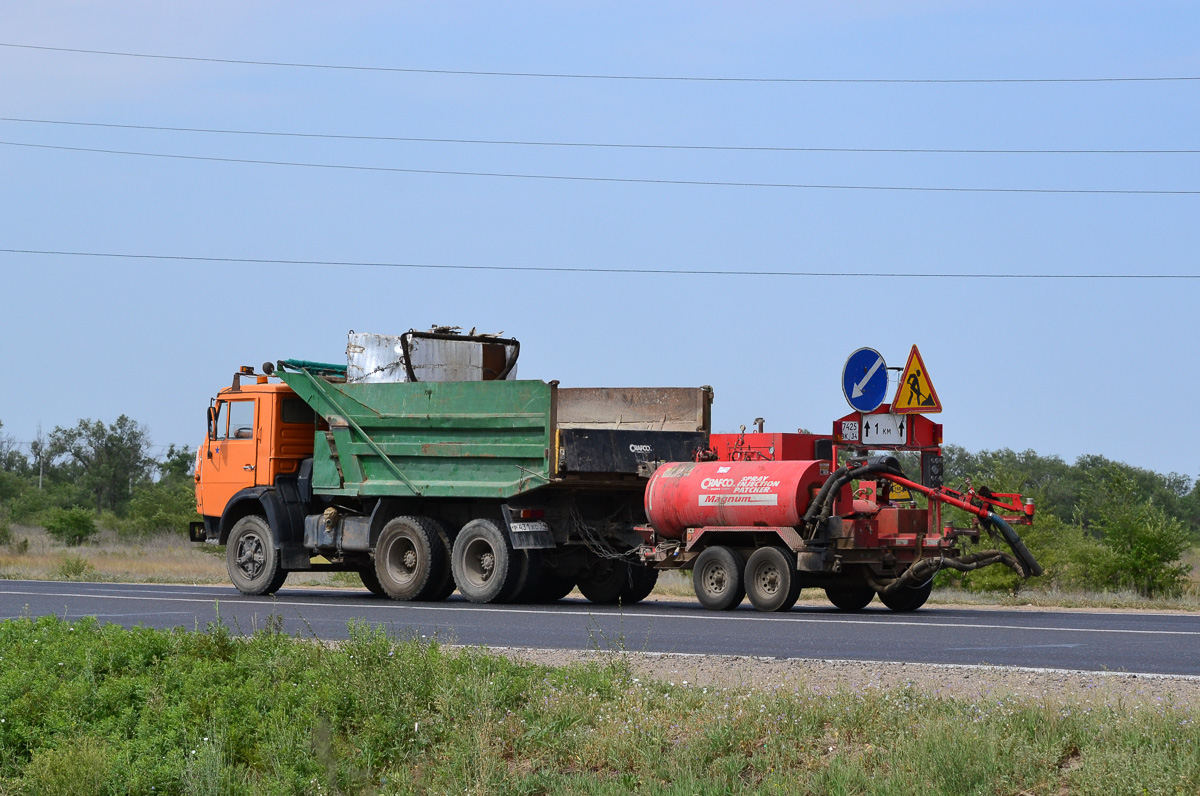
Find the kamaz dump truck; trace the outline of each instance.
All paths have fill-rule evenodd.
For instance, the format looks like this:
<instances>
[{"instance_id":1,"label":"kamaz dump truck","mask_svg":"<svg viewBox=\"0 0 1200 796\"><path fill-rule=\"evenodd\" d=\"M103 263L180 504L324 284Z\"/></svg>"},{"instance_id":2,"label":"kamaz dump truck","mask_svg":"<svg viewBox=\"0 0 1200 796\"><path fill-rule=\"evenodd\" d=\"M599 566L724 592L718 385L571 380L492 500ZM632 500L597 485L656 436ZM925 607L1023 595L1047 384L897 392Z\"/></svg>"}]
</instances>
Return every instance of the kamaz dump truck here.
<instances>
[{"instance_id":1,"label":"kamaz dump truck","mask_svg":"<svg viewBox=\"0 0 1200 796\"><path fill-rule=\"evenodd\" d=\"M212 402L195 474L198 511L205 518L192 526L192 540L225 545L230 578L246 594L274 593L292 570L357 571L370 591L400 600L443 600L456 589L472 602L557 601L577 586L594 603L638 602L649 594L663 569L691 570L696 596L707 609L729 610L747 598L760 611L790 610L803 587L821 587L838 609L860 610L877 597L893 611L914 611L928 599L935 573L1004 564L1027 578L1042 570L1012 527L1033 522L1033 504L1019 495L945 488L941 471L942 427L923 416L898 414L888 405L838 418L825 434L710 434L711 388L562 388L555 382L515 380L516 340L433 332L408 332L378 358L352 334L348 366L289 360L240 370ZM963 541L978 542L984 533L1010 548L967 551ZM942 507L955 507L971 526L952 528ZM918 460L921 474L910 480L900 465L903 456Z\"/></svg>"},{"instance_id":2,"label":"kamaz dump truck","mask_svg":"<svg viewBox=\"0 0 1200 796\"><path fill-rule=\"evenodd\" d=\"M643 499L647 479L659 462L688 461L709 445L711 388L561 388L557 382L511 380L512 365L503 356L476 381L422 381L414 352L406 348L400 381L373 381L374 367L348 380L347 366L291 360L265 364L260 374L244 366L211 403L195 472L197 507L204 521L192 524L191 539L226 546L228 572L236 588L247 594L272 594L292 571L355 571L370 591L401 600L444 600L456 587L469 601L480 602L556 600L578 586L586 598L603 603L639 601L653 589L658 570L631 562L628 553L643 542L632 528L646 522ZM515 341L435 332L409 332L403 346L480 342L484 360L506 344L515 358Z\"/></svg>"}]
</instances>

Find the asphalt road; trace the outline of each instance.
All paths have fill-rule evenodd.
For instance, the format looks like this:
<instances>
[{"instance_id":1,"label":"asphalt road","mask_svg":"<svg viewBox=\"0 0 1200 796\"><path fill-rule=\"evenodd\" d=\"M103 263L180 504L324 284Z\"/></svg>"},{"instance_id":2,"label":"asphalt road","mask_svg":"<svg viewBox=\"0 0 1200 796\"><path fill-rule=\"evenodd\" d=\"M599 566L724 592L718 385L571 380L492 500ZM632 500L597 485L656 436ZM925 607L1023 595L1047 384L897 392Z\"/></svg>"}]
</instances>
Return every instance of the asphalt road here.
<instances>
[{"instance_id":1,"label":"asphalt road","mask_svg":"<svg viewBox=\"0 0 1200 796\"><path fill-rule=\"evenodd\" d=\"M283 589L273 597L245 597L229 586L188 586L145 584L101 584L0 580L0 618L54 614L68 618L87 616L128 626L204 628L218 614L231 628L247 633L264 626L270 614L282 615L287 632L329 639L344 638L352 619L380 625L397 634L434 636L448 643L517 647L703 653L798 658L1012 666L1080 670L1200 675L1200 616L1138 613L983 610L931 606L911 614L898 614L875 606L851 615L832 608L801 606L783 614L759 614L747 604L732 612L709 612L690 602L649 602L621 609L568 600L552 606L474 605L455 597L443 603L398 603L350 590Z\"/></svg>"}]
</instances>

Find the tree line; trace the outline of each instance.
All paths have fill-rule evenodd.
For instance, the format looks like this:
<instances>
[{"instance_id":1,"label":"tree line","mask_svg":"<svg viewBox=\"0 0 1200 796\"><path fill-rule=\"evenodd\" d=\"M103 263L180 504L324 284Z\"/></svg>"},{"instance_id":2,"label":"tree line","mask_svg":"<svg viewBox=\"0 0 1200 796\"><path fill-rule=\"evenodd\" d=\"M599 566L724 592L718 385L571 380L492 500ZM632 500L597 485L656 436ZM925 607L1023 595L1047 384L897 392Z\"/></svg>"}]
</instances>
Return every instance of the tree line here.
<instances>
[{"instance_id":1,"label":"tree line","mask_svg":"<svg viewBox=\"0 0 1200 796\"><path fill-rule=\"evenodd\" d=\"M56 426L47 436L40 433L23 449L11 435L5 434L0 419L0 544L7 541L12 523L41 525L74 544L95 532L98 523L124 534L143 534L160 531L186 531L188 522L196 518L192 475L195 452L186 446L169 445L161 456L151 456L152 442L147 428L123 414L111 423L84 418L72 427Z\"/></svg>"},{"instance_id":2,"label":"tree line","mask_svg":"<svg viewBox=\"0 0 1200 796\"><path fill-rule=\"evenodd\" d=\"M1039 586L1102 591L1129 590L1146 596L1177 595L1187 588L1191 568L1182 561L1185 552L1200 543L1200 484L1179 473L1162 474L1095 455L1082 455L1073 463L1031 451L1017 452L1007 449L972 453L954 445L944 447L946 485L955 486L969 482L977 488L985 486L996 492L1018 492L1034 500L1036 511L1033 527L1017 529L1047 571ZM943 573L939 582L975 589L1016 591L1022 585L1016 574L998 566L967 574ZM995 541L984 538L980 544L994 547Z\"/></svg>"}]
</instances>

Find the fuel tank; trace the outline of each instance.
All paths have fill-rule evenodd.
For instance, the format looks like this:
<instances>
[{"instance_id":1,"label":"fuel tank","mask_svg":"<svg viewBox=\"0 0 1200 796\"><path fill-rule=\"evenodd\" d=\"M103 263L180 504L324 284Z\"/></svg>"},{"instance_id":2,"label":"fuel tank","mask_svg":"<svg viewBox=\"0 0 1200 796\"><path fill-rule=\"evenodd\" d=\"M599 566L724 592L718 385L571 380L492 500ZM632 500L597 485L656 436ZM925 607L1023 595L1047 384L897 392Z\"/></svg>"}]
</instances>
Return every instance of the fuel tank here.
<instances>
[{"instance_id":1,"label":"fuel tank","mask_svg":"<svg viewBox=\"0 0 1200 796\"><path fill-rule=\"evenodd\" d=\"M658 534L669 539L681 539L688 528L706 526L753 526L786 527L799 525L811 499L829 475L829 461L763 461L683 463L665 463L652 475L645 492L645 506L648 520Z\"/></svg>"}]
</instances>

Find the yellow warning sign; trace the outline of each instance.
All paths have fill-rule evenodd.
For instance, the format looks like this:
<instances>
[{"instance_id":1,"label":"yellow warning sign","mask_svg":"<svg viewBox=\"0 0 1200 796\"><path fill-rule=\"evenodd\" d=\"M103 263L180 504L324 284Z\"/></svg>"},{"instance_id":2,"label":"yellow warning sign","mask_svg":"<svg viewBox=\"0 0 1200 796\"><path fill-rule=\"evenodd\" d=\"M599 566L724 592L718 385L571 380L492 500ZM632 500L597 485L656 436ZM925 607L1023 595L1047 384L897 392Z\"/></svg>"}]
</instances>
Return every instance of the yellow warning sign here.
<instances>
[{"instance_id":1,"label":"yellow warning sign","mask_svg":"<svg viewBox=\"0 0 1200 796\"><path fill-rule=\"evenodd\" d=\"M913 413L938 413L942 411L942 406L928 374L927 370L916 345L913 345L898 385L891 411L896 414Z\"/></svg>"},{"instance_id":2,"label":"yellow warning sign","mask_svg":"<svg viewBox=\"0 0 1200 796\"><path fill-rule=\"evenodd\" d=\"M888 500L895 502L913 501L913 497L911 491L905 487L895 484L891 484L886 496Z\"/></svg>"}]
</instances>

